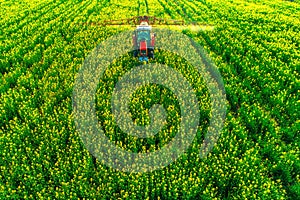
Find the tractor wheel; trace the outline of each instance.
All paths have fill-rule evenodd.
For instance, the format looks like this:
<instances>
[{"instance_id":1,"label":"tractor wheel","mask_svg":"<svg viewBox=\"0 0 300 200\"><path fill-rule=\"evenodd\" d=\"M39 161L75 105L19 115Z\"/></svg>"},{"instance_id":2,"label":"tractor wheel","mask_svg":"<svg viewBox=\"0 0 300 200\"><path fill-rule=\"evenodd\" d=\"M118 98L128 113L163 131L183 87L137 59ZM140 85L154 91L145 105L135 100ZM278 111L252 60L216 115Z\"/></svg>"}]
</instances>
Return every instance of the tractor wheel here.
<instances>
[{"instance_id":1,"label":"tractor wheel","mask_svg":"<svg viewBox=\"0 0 300 200\"><path fill-rule=\"evenodd\" d=\"M154 49L149 49L149 58L152 58L153 60L154 56Z\"/></svg>"},{"instance_id":2,"label":"tractor wheel","mask_svg":"<svg viewBox=\"0 0 300 200\"><path fill-rule=\"evenodd\" d=\"M139 51L135 50L133 52L134 57L138 57L138 52Z\"/></svg>"}]
</instances>

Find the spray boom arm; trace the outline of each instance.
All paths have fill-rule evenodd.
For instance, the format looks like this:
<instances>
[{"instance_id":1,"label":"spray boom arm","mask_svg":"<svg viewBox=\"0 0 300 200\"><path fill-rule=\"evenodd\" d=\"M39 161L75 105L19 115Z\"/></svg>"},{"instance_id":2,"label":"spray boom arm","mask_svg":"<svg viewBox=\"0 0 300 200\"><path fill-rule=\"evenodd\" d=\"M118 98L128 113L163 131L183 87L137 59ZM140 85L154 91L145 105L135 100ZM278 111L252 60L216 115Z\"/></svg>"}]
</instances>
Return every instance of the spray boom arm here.
<instances>
[{"instance_id":1,"label":"spray boom arm","mask_svg":"<svg viewBox=\"0 0 300 200\"><path fill-rule=\"evenodd\" d=\"M101 26L105 26L124 25L133 25L131 26L139 25L143 22L147 22L148 24L152 26L159 25L173 25L177 26L190 25L201 25L212 26L208 24L201 24L197 22L191 22L187 23L183 20L178 20L168 19L158 18L154 16L137 16L135 17L130 18L126 19L112 20L105 20L101 22L93 22L81 23L84 25Z\"/></svg>"}]
</instances>

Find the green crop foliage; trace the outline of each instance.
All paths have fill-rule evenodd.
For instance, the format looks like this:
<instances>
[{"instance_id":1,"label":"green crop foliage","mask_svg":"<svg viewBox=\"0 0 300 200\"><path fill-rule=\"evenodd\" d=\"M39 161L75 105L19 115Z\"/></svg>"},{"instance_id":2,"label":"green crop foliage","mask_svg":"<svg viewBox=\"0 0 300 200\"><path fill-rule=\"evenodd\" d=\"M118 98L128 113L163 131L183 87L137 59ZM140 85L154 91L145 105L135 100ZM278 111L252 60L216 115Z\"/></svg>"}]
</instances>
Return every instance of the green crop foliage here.
<instances>
[{"instance_id":1,"label":"green crop foliage","mask_svg":"<svg viewBox=\"0 0 300 200\"><path fill-rule=\"evenodd\" d=\"M8 1L0 0L0 82L0 199L216 199L300 199L300 123L299 119L300 13L299 1L267 0L232 0L228 1L210 0L135 0L106 0L100 1L92 0L82 1L42 0ZM84 145L75 127L72 106L72 94L76 76L86 57L100 42L128 28L78 25L84 22L126 18L145 14L161 18L186 20L214 24L214 31L194 31L186 29L182 31L204 47L222 75L226 91L227 109L225 124L217 143L205 159L200 159L199 150L209 124L211 109L209 94L204 82L189 63L171 52L156 50L154 59L149 61L168 65L184 75L197 94L201 116L197 134L190 148L177 160L163 169L147 173L127 173L118 171L108 167L93 157ZM120 77L140 63L130 52L112 63L99 82L95 96L97 116L111 142L128 151L137 152L152 152L158 150L173 139L180 123L180 108L177 98L168 88L153 84L142 87L133 94L129 107L134 122L139 125L150 124L149 109L154 104L162 104L167 112L167 123L157 135L142 139L124 133L116 124L111 109L110 100L114 86Z\"/></svg>"}]
</instances>

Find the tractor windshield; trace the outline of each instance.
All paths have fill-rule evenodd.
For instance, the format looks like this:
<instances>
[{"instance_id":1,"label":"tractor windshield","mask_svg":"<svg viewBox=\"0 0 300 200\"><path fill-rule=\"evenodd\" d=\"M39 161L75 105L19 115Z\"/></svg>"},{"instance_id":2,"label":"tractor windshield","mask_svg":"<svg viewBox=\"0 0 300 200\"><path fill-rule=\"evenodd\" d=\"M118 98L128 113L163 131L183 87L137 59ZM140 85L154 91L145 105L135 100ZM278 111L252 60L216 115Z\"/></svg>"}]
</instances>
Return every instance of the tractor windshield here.
<instances>
[{"instance_id":1,"label":"tractor windshield","mask_svg":"<svg viewBox=\"0 0 300 200\"><path fill-rule=\"evenodd\" d=\"M144 40L149 41L150 39L150 31L146 30L141 30L143 31L138 31L138 41L140 41Z\"/></svg>"}]
</instances>

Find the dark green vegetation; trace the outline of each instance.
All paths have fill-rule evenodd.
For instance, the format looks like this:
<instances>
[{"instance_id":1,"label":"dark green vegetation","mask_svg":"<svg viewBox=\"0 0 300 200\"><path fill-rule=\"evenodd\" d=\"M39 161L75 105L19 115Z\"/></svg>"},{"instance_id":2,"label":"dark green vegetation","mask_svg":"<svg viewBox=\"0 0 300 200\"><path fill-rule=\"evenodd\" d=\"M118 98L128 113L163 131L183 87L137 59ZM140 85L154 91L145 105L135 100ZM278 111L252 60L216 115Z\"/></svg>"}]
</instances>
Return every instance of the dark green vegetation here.
<instances>
[{"instance_id":1,"label":"dark green vegetation","mask_svg":"<svg viewBox=\"0 0 300 200\"><path fill-rule=\"evenodd\" d=\"M122 1L112 0L96 1L92 0L84 1L7 1L1 0L0 17L0 69L1 73L0 96L0 199L47 198L72 199L76 198L121 199L179 199L300 199L300 194L299 77L300 55L300 6L297 2L256 0L243 1L239 0L224 1L212 0L194 1L184 0ZM75 22L97 21L107 19L127 18L146 13L160 17L205 22L215 24L214 31L197 33L189 31L184 32L205 47L218 67L224 80L228 103L228 111L224 129L216 146L206 159L200 159L198 153L200 142L195 141L189 151L174 163L162 170L143 174L131 174L115 171L95 160L83 145L75 128L72 113L72 92L76 74L85 57L102 41L122 30L112 27L92 27L75 25ZM161 88L162 96L146 100L143 91L137 92L137 98L149 104L160 102L165 98L165 106L173 105L175 114L178 106L171 93ZM138 62L125 56L124 63L112 67L120 76L128 66L135 66ZM137 103L137 122L141 124L144 116L148 117L144 110L148 106ZM143 151L144 141L130 143L128 149L132 150ZM205 131L206 106L202 106L203 117L200 125L199 138ZM172 66L185 67L170 55L164 62ZM207 93L197 86L199 98L205 98ZM154 97L156 86L145 87ZM167 56L161 52L156 59L162 61ZM164 143L170 140L170 136L158 142ZM106 78L112 81L116 80L117 76ZM101 120L101 105L98 109ZM154 142L157 148L161 145Z\"/></svg>"}]
</instances>

